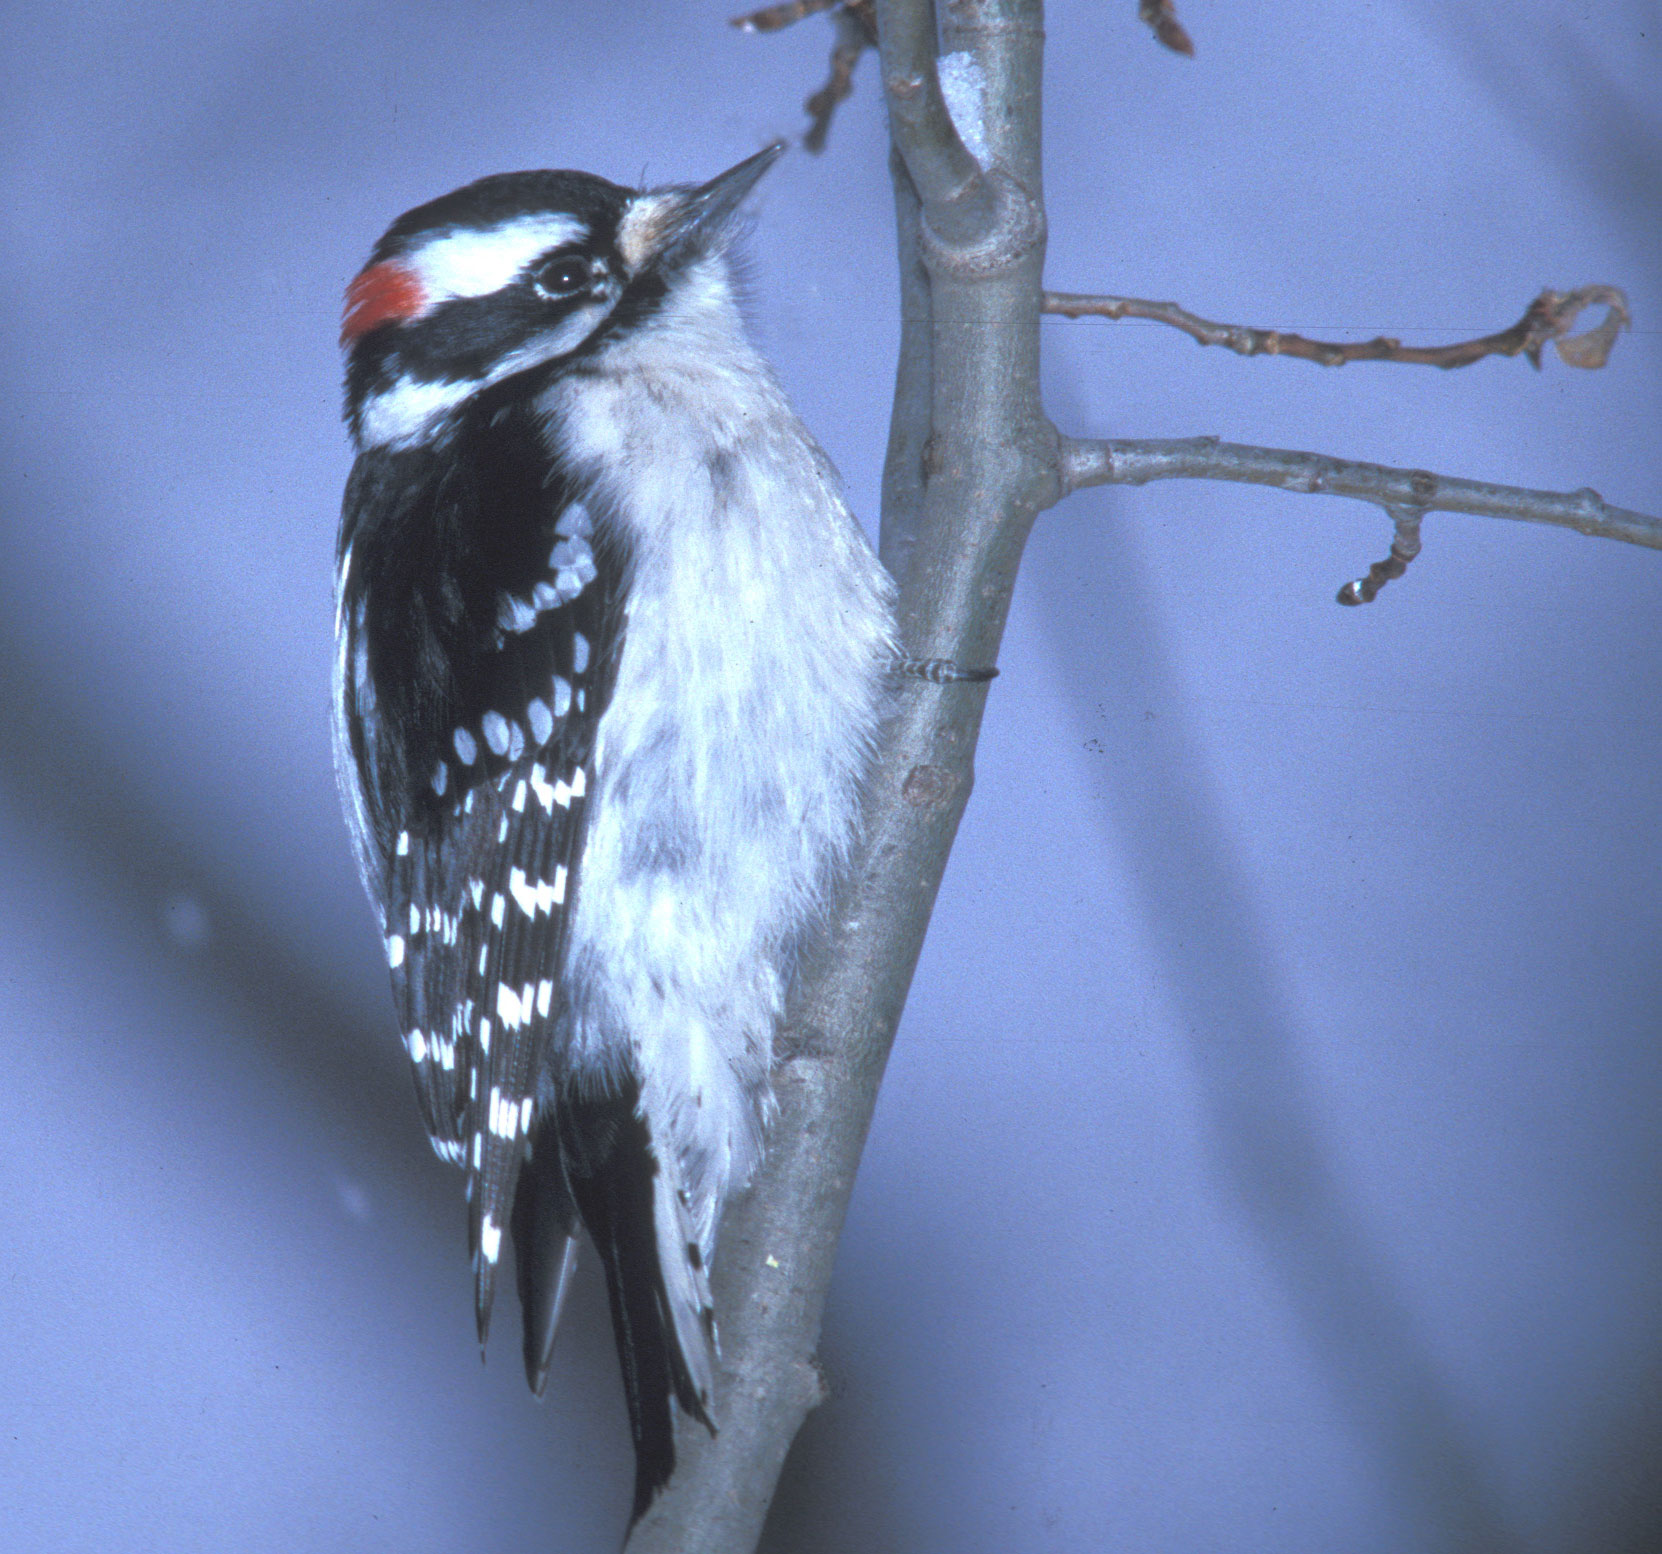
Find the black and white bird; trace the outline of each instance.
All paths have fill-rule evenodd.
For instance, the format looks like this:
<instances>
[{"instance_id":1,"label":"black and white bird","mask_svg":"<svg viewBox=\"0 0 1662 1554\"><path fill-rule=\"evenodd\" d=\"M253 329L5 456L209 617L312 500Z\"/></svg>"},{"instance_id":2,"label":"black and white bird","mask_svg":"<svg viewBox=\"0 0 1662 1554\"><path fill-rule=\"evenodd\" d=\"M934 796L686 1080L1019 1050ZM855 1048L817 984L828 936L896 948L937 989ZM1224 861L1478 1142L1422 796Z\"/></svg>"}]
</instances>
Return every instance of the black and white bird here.
<instances>
[{"instance_id":1,"label":"black and white bird","mask_svg":"<svg viewBox=\"0 0 1662 1554\"><path fill-rule=\"evenodd\" d=\"M782 149L773 146L704 185L632 190L580 172L538 171L488 177L400 216L346 292L346 416L358 454L346 491L338 546L336 748L343 795L364 881L381 920L401 1027L434 1149L465 1170L479 1335L486 1335L505 1233L513 1239L530 1385L540 1393L581 1230L604 1266L636 1448L636 1517L671 1475L675 1408L711 1426L714 1328L707 1278L723 1204L753 1173L769 1116L771 1043L797 946L849 846L893 656L892 586L839 494L836 474L744 334L730 258L739 204Z\"/></svg>"}]
</instances>

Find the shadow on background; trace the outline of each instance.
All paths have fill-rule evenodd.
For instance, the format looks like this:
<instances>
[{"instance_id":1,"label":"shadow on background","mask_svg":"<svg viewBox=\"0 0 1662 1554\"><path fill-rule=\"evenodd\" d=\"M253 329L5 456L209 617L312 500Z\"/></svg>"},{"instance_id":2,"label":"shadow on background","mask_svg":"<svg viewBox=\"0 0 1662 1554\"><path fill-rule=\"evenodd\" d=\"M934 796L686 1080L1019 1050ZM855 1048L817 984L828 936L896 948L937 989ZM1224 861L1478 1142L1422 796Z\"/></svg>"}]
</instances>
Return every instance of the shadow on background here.
<instances>
[{"instance_id":1,"label":"shadow on background","mask_svg":"<svg viewBox=\"0 0 1662 1554\"><path fill-rule=\"evenodd\" d=\"M206 839L181 829L176 820L143 807L122 763L143 755L114 746L75 713L97 705L72 687L29 673L31 654L0 619L0 660L11 668L0 680L0 723L9 733L0 743L0 784L59 846L81 854L139 921L148 921L200 986L249 1012L245 1030L282 1033L281 1050L271 1056L303 1092L317 1119L320 1138L407 1167L418 1137L413 1113L367 1103L365 1098L409 1088L387 1007L356 1007L339 996L319 968L303 960L283 927L265 917ZM420 1173L394 1167L384 1178L418 1197Z\"/></svg>"},{"instance_id":2,"label":"shadow on background","mask_svg":"<svg viewBox=\"0 0 1662 1554\"><path fill-rule=\"evenodd\" d=\"M1411 9L1420 25L1458 60L1482 96L1523 133L1534 150L1614 212L1649 213L1649 222L1623 222L1629 238L1642 231L1649 237L1648 256L1653 265L1661 255L1662 164L1655 159L1655 113L1649 122L1602 59L1562 18L1536 14L1528 24L1502 29L1463 8L1412 0ZM1551 284L1571 287L1585 282L1561 278ZM1662 27L1662 18L1653 15L1653 25Z\"/></svg>"},{"instance_id":3,"label":"shadow on background","mask_svg":"<svg viewBox=\"0 0 1662 1554\"><path fill-rule=\"evenodd\" d=\"M1393 1502L1424 1529L1424 1547L1483 1554L1515 1548L1472 1441L1455 1416L1448 1390L1394 1282L1334 1180L1307 1087L1302 1037L1281 988L1272 945L1218 809L1202 749L1189 728L1147 592L1140 545L1117 517L1114 496L1091 491L1072 498L1067 524L1067 547L1035 543L1026 558L1023 587L1048 603L1043 613L1084 735L1118 729L1103 766L1109 793L1101 819L1141 896L1149 942L1166 966L1169 995L1189 1038L1220 1194L1239 1205L1319 1356L1341 1404L1372 1451ZM1097 608L1047 607L1070 599L1082 571L1089 576Z\"/></svg>"}]
</instances>

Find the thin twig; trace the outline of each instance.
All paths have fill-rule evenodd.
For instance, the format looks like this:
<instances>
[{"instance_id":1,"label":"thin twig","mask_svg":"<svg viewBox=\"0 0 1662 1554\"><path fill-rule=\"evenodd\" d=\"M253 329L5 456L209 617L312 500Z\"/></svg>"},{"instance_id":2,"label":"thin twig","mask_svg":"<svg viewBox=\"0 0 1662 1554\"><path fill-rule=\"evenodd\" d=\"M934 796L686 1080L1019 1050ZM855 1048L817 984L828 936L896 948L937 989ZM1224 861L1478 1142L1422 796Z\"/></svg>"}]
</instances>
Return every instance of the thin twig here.
<instances>
[{"instance_id":1,"label":"thin twig","mask_svg":"<svg viewBox=\"0 0 1662 1554\"><path fill-rule=\"evenodd\" d=\"M842 0L787 0L787 3L772 5L747 14L730 18L730 25L741 30L755 32L769 32L781 30L808 16L831 9L840 4Z\"/></svg>"},{"instance_id":2,"label":"thin twig","mask_svg":"<svg viewBox=\"0 0 1662 1554\"><path fill-rule=\"evenodd\" d=\"M844 4L835 17L836 34L830 56L828 77L824 85L805 100L804 108L812 121L803 138L804 148L816 155L824 150L835 109L851 95L854 69L865 51L876 44L875 13L869 0L862 4Z\"/></svg>"},{"instance_id":3,"label":"thin twig","mask_svg":"<svg viewBox=\"0 0 1662 1554\"><path fill-rule=\"evenodd\" d=\"M1393 507L1387 509L1394 526L1393 543L1386 557L1371 566L1365 577L1347 582L1338 591L1337 602L1348 607L1371 603L1386 584L1404 575L1408 566L1420 552L1422 510L1416 507Z\"/></svg>"},{"instance_id":4,"label":"thin twig","mask_svg":"<svg viewBox=\"0 0 1662 1554\"><path fill-rule=\"evenodd\" d=\"M1226 443L1212 437L1171 440L1061 440L1060 452L1065 486L1070 491L1101 484L1142 484L1156 479L1183 478L1224 480L1268 485L1292 492L1350 497L1383 506L1456 512L1562 526L1593 537L1617 539L1662 550L1662 519L1613 506L1588 487L1568 494L1531 490L1335 458L1326 455Z\"/></svg>"},{"instance_id":5,"label":"thin twig","mask_svg":"<svg viewBox=\"0 0 1662 1554\"><path fill-rule=\"evenodd\" d=\"M834 9L835 36L830 56L827 80L803 102L811 123L802 140L804 148L816 155L824 150L835 109L851 95L854 70L865 50L876 47L875 0L792 0L776 5L730 19L730 25L749 32L776 32L808 16Z\"/></svg>"},{"instance_id":6,"label":"thin twig","mask_svg":"<svg viewBox=\"0 0 1662 1554\"><path fill-rule=\"evenodd\" d=\"M1138 13L1141 20L1151 28L1156 39L1168 49L1188 57L1193 57L1195 51L1191 37L1177 17L1171 0L1139 0Z\"/></svg>"},{"instance_id":7,"label":"thin twig","mask_svg":"<svg viewBox=\"0 0 1662 1554\"><path fill-rule=\"evenodd\" d=\"M1044 292L1043 312L1071 317L1138 318L1164 323L1181 330L1203 345L1221 345L1242 355L1284 355L1337 367L1352 361L1375 360L1428 365L1447 369L1465 366L1490 355L1525 356L1539 369L1542 347L1551 340L1561 360L1578 368L1603 367L1620 331L1630 325L1631 317L1624 292L1609 285L1589 285L1567 293L1544 289L1512 328L1480 338L1439 347L1406 347L1390 336L1347 344L1313 341L1295 333L1212 322L1171 303L1108 295ZM1586 308L1601 305L1607 310L1601 324L1579 335L1569 336L1570 327Z\"/></svg>"}]
</instances>

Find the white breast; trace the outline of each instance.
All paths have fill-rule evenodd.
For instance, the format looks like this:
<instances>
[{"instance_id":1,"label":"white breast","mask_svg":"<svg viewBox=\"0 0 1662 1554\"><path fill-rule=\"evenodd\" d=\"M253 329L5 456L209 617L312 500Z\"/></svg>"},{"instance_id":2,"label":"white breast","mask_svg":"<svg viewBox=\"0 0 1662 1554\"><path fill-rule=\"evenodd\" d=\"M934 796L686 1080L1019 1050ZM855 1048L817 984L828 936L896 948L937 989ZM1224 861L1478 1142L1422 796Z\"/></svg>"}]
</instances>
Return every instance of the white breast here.
<instances>
[{"instance_id":1,"label":"white breast","mask_svg":"<svg viewBox=\"0 0 1662 1554\"><path fill-rule=\"evenodd\" d=\"M590 373L557 384L547 399L551 431L565 464L589 484L597 515L622 527L633 562L619 675L599 735L594 788L567 964L571 1063L606 1068L631 1051L643 1072L643 1102L656 1136L674 1138L702 1239L708 1240L723 1196L747 1178L760 1144L772 1040L795 940L818 906L828 873L848 847L892 648L892 586L836 491L834 471L787 405L766 366L744 340L717 260L670 315L610 350Z\"/></svg>"}]
</instances>

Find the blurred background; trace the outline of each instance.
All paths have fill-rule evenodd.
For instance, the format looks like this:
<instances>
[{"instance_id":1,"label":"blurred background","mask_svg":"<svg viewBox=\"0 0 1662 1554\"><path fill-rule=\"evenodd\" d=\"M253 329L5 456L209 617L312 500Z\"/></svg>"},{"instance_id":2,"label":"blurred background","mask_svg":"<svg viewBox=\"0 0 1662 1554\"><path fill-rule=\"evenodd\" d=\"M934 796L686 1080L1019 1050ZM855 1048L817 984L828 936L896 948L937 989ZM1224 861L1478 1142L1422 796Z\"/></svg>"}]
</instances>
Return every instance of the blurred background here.
<instances>
[{"instance_id":1,"label":"blurred background","mask_svg":"<svg viewBox=\"0 0 1662 1554\"><path fill-rule=\"evenodd\" d=\"M1332 602L1390 543L1383 516L1355 503L1173 482L1075 497L1035 530L987 718L977 784L896 1047L832 1288L823 1349L835 1390L792 1454L764 1546L774 1553L1637 1551L1662 1548L1661 966L1662 555L1551 529L1433 514L1420 561L1364 610ZM525 1391L509 1309L483 1369L473 1341L460 1183L426 1147L334 792L327 727L333 533L347 456L334 343L341 289L394 214L488 171L571 165L624 181L702 179L801 124L832 37L823 18L759 39L725 25L736 0L598 6L505 0L126 4L13 5L4 30L0 639L0 1121L0 1548L35 1551L614 1549L628 1505L628 1437L598 1277L587 1270L542 1405ZM1662 10L1639 0L1182 5L1199 58L1158 50L1126 0L1055 0L1048 10L1049 284L1176 299L1213 319L1435 345L1508 326L1542 286L1624 285L1637 322L1602 373L1492 359L1461 372L1236 359L1151 324L1049 321L1048 407L1073 434L1220 436L1662 506ZM820 157L790 156L761 187L753 248L756 332L874 528L897 332L892 213L873 57Z\"/></svg>"}]
</instances>

